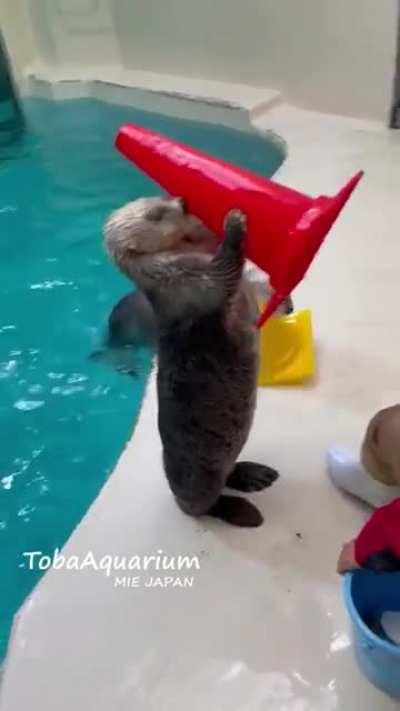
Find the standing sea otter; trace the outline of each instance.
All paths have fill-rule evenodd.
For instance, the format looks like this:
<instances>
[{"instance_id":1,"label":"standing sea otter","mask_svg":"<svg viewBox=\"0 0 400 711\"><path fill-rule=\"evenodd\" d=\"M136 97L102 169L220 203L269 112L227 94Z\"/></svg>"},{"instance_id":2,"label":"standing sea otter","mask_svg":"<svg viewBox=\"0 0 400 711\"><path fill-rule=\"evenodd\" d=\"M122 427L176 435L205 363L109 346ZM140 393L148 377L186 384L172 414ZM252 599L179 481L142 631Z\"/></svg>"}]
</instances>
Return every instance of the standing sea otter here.
<instances>
[{"instance_id":1,"label":"standing sea otter","mask_svg":"<svg viewBox=\"0 0 400 711\"><path fill-rule=\"evenodd\" d=\"M224 486L247 492L260 490L272 484L278 476L276 471L263 465L236 461L248 437L255 406L258 364L258 341L255 326L257 307L253 291L243 274L245 260L243 247L245 227L243 216L237 212L230 213L225 224L225 238L222 244L193 216L185 214L183 203L178 199L147 199L130 203L112 214L105 227L106 247L112 259L125 274L135 282L150 302L157 324L159 429L163 446L164 466L171 489L181 509L191 515L212 515L239 526L259 526L263 519L257 508L244 498L222 495Z\"/></svg>"}]
</instances>

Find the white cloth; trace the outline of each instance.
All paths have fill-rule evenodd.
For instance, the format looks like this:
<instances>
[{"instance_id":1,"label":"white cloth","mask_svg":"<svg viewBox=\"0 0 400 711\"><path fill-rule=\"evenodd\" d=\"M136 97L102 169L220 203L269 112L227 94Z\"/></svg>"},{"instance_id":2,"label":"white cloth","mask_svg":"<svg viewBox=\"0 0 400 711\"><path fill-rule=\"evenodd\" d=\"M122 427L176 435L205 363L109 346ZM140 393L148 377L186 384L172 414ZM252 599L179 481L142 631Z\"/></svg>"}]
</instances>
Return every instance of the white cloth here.
<instances>
[{"instance_id":1,"label":"white cloth","mask_svg":"<svg viewBox=\"0 0 400 711\"><path fill-rule=\"evenodd\" d=\"M389 503L394 499L400 497L400 487L391 486L387 486L373 479L364 469L358 458L351 452L343 448L337 447L333 447L328 450L327 457L327 464L328 472L335 485L350 494L362 500L375 508Z\"/></svg>"}]
</instances>

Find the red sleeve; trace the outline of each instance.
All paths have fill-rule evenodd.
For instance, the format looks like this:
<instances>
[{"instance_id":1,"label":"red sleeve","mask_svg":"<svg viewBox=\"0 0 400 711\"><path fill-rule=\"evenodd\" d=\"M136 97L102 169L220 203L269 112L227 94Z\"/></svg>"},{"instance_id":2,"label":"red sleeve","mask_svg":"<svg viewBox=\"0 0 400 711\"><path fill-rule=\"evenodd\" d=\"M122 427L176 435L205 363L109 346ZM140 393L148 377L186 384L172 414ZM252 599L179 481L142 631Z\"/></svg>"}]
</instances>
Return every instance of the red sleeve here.
<instances>
[{"instance_id":1,"label":"red sleeve","mask_svg":"<svg viewBox=\"0 0 400 711\"><path fill-rule=\"evenodd\" d=\"M361 567L367 561L370 555L385 551L389 551L396 557L400 559L400 498L397 498L389 504L377 509L367 522L356 539L355 544L355 557L357 562Z\"/></svg>"}]
</instances>

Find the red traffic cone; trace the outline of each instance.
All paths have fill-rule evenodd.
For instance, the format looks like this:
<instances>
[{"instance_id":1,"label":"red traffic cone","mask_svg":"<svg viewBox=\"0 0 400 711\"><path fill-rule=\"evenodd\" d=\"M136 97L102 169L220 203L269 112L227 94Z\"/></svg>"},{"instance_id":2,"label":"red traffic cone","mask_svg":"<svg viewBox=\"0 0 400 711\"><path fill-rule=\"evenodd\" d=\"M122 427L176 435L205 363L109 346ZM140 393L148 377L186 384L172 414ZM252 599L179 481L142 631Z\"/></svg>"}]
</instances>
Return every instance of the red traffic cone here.
<instances>
[{"instance_id":1,"label":"red traffic cone","mask_svg":"<svg viewBox=\"0 0 400 711\"><path fill-rule=\"evenodd\" d=\"M313 198L220 160L141 127L128 123L120 129L116 138L116 148L170 194L184 198L189 211L203 221L210 230L222 237L225 216L232 209L240 209L247 217L246 256L268 274L274 293L259 320L260 327L303 278L322 242L364 173L358 172L335 197L321 197Z\"/></svg>"}]
</instances>

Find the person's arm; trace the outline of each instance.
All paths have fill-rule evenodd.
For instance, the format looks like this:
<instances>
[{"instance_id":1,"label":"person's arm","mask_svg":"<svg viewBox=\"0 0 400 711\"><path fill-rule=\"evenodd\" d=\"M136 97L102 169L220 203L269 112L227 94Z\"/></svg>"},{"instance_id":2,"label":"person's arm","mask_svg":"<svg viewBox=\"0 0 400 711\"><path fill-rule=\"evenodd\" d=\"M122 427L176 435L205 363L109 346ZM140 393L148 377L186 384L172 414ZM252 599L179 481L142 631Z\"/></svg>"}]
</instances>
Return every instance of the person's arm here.
<instances>
[{"instance_id":1,"label":"person's arm","mask_svg":"<svg viewBox=\"0 0 400 711\"><path fill-rule=\"evenodd\" d=\"M342 549L338 563L338 572L341 574L357 568L367 568L376 572L392 572L400 570L400 498L384 506L377 509L364 526L356 539L345 544Z\"/></svg>"}]
</instances>

